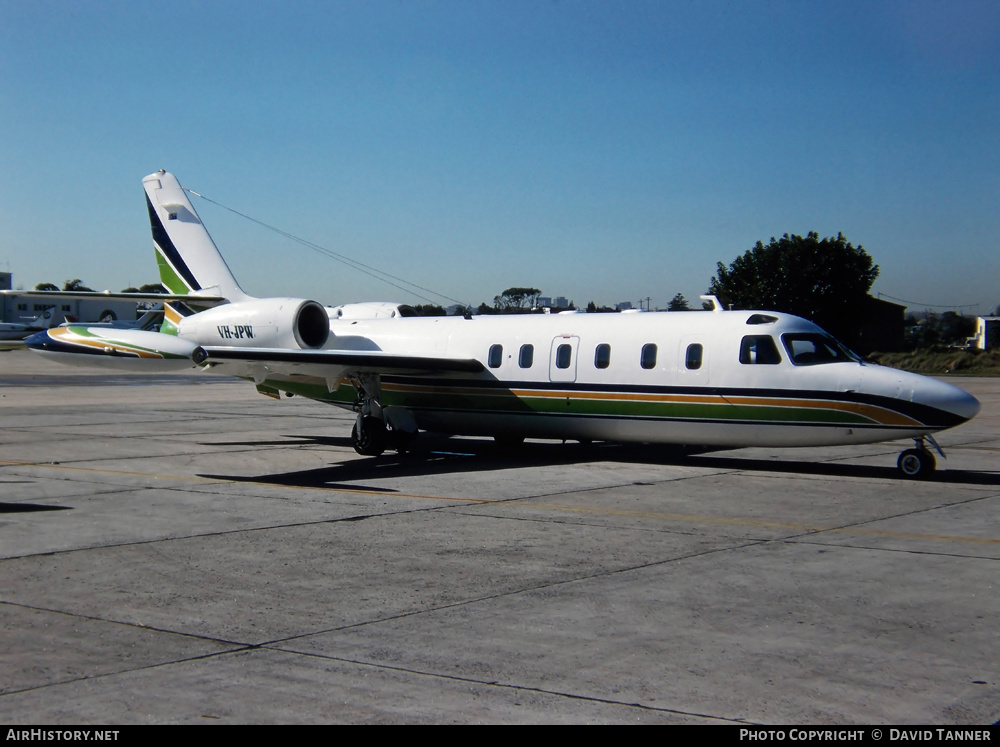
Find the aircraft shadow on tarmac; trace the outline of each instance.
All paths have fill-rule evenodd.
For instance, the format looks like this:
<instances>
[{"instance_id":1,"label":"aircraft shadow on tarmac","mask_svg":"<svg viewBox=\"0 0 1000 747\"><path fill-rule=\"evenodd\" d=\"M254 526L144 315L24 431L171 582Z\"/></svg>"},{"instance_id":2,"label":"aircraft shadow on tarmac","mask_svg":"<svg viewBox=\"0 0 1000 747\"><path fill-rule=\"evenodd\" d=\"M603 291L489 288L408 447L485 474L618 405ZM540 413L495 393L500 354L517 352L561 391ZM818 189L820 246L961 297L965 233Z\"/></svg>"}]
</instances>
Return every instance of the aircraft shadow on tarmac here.
<instances>
[{"instance_id":1,"label":"aircraft shadow on tarmac","mask_svg":"<svg viewBox=\"0 0 1000 747\"><path fill-rule=\"evenodd\" d=\"M14 503L0 502L0 514L17 513L26 513L52 511L71 510L71 506L61 506L26 503Z\"/></svg>"},{"instance_id":2,"label":"aircraft shadow on tarmac","mask_svg":"<svg viewBox=\"0 0 1000 747\"><path fill-rule=\"evenodd\" d=\"M320 468L261 475L199 474L205 478L289 486L365 491L396 492L385 488L363 485L366 480L576 464L603 461L630 464L674 465L725 471L745 471L816 476L903 480L894 466L861 465L838 462L821 462L757 459L668 446L643 444L533 442L518 449L499 445L490 440L422 435L405 454L389 452L379 457L357 458ZM229 442L211 444L215 446L317 446L351 448L350 438L290 435L281 440ZM1000 473L939 468L929 480L936 483L993 486L1000 485Z\"/></svg>"}]
</instances>

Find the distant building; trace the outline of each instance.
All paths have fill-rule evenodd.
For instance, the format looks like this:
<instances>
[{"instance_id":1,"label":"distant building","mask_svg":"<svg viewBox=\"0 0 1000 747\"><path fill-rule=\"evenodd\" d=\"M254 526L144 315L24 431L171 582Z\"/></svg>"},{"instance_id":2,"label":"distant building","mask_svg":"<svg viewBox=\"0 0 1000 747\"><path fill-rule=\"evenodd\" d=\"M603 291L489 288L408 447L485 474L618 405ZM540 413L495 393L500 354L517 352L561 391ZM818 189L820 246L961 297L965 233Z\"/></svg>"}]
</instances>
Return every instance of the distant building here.
<instances>
[{"instance_id":1,"label":"distant building","mask_svg":"<svg viewBox=\"0 0 1000 747\"><path fill-rule=\"evenodd\" d=\"M633 305L631 301L623 301L615 304L615 309L618 311L622 311L629 310L633 309Z\"/></svg>"},{"instance_id":2,"label":"distant building","mask_svg":"<svg viewBox=\"0 0 1000 747\"><path fill-rule=\"evenodd\" d=\"M53 308L63 316L70 316L80 322L92 322L114 320L133 321L140 315L135 301L97 297L85 298L70 298L55 296L49 296L43 293L31 291L19 291L0 294L0 320L8 322L16 322L36 317L39 313Z\"/></svg>"},{"instance_id":3,"label":"distant building","mask_svg":"<svg viewBox=\"0 0 1000 747\"><path fill-rule=\"evenodd\" d=\"M571 302L566 298L561 296L553 298L553 306L559 308L565 308L569 306Z\"/></svg>"},{"instance_id":4,"label":"distant building","mask_svg":"<svg viewBox=\"0 0 1000 747\"><path fill-rule=\"evenodd\" d=\"M990 350L1000 348L1000 316L979 316L976 320L975 336L969 340L971 345L982 350Z\"/></svg>"},{"instance_id":5,"label":"distant building","mask_svg":"<svg viewBox=\"0 0 1000 747\"><path fill-rule=\"evenodd\" d=\"M6 272L0 272L0 290L8 290L12 289L12 273Z\"/></svg>"}]
</instances>

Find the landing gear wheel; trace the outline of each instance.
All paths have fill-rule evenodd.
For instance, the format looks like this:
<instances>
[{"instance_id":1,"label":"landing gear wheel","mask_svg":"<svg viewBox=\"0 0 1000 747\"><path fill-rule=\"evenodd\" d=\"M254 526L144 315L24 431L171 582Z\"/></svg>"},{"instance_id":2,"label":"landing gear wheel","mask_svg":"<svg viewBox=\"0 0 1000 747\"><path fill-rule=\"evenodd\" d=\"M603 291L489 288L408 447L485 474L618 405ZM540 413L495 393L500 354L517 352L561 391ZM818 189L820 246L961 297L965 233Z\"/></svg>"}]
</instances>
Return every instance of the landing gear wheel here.
<instances>
[{"instance_id":1,"label":"landing gear wheel","mask_svg":"<svg viewBox=\"0 0 1000 747\"><path fill-rule=\"evenodd\" d=\"M364 456L379 456L385 451L387 440L387 432L384 424L379 418L372 416L366 416L355 422L351 436L352 444L357 453Z\"/></svg>"},{"instance_id":2,"label":"landing gear wheel","mask_svg":"<svg viewBox=\"0 0 1000 747\"><path fill-rule=\"evenodd\" d=\"M931 451L921 448L903 450L897 461L897 466L903 476L909 479L928 479L936 469L936 461Z\"/></svg>"}]
</instances>

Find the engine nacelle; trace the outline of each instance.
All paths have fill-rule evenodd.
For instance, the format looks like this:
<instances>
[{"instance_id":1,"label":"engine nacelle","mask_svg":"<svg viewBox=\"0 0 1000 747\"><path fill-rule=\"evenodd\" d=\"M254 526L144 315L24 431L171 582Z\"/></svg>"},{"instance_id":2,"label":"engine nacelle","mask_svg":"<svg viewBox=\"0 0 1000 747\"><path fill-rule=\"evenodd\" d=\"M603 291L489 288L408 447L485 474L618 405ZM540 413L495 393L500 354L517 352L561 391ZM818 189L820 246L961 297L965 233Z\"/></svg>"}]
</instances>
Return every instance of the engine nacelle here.
<instances>
[{"instance_id":1,"label":"engine nacelle","mask_svg":"<svg viewBox=\"0 0 1000 747\"><path fill-rule=\"evenodd\" d=\"M268 298L229 304L209 309L181 320L178 326L178 335L199 345L268 348L317 349L324 347L330 332L330 322L326 308L314 301L290 298Z\"/></svg>"},{"instance_id":2,"label":"engine nacelle","mask_svg":"<svg viewBox=\"0 0 1000 747\"><path fill-rule=\"evenodd\" d=\"M360 302L340 305L330 309L330 318L348 321L406 317L412 317L418 315L412 307L390 302Z\"/></svg>"}]
</instances>

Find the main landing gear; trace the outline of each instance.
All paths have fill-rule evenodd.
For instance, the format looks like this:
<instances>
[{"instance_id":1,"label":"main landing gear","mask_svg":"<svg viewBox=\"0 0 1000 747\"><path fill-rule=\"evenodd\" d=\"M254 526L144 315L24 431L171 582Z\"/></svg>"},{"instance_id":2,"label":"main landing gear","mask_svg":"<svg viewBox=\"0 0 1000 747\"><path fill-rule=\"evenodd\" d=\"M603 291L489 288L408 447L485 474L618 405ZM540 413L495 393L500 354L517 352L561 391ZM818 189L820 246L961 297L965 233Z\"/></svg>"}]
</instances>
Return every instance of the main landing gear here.
<instances>
[{"instance_id":1,"label":"main landing gear","mask_svg":"<svg viewBox=\"0 0 1000 747\"><path fill-rule=\"evenodd\" d=\"M356 420L351 433L351 443L357 453L363 456L379 456L388 449L393 449L402 454L408 450L415 433L397 428L388 427L379 417L369 415L359 415Z\"/></svg>"},{"instance_id":2,"label":"main landing gear","mask_svg":"<svg viewBox=\"0 0 1000 747\"><path fill-rule=\"evenodd\" d=\"M365 456L379 456L385 451L388 440L388 432L385 425L379 417L359 414L357 418L351 433L352 446L358 454Z\"/></svg>"},{"instance_id":3,"label":"main landing gear","mask_svg":"<svg viewBox=\"0 0 1000 747\"><path fill-rule=\"evenodd\" d=\"M915 448L905 450L900 455L897 461L897 466L903 477L910 479L927 479L932 476L936 468L936 459L926 445L928 441L942 457L946 458L940 447L930 435L914 439Z\"/></svg>"},{"instance_id":4,"label":"main landing gear","mask_svg":"<svg viewBox=\"0 0 1000 747\"><path fill-rule=\"evenodd\" d=\"M403 453L407 450L411 440L417 431L417 425L410 414L399 408L383 408L380 399L380 383L376 375L363 374L351 380L358 394L358 399L354 405L358 414L351 433L352 446L359 455L366 456L380 456L386 449L391 448Z\"/></svg>"}]
</instances>

